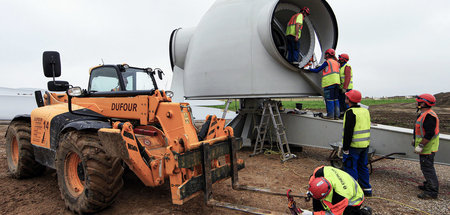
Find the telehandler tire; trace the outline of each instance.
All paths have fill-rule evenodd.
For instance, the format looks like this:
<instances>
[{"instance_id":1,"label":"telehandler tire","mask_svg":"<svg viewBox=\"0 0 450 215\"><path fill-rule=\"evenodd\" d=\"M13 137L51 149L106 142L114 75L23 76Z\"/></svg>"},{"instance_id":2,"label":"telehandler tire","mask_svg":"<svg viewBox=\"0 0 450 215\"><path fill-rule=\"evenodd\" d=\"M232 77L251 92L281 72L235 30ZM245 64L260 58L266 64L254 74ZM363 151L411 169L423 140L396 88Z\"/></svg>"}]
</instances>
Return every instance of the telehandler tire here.
<instances>
[{"instance_id":1,"label":"telehandler tire","mask_svg":"<svg viewBox=\"0 0 450 215\"><path fill-rule=\"evenodd\" d=\"M47 168L36 161L34 155L34 151L30 141L31 135L31 125L29 122L21 121L13 121L10 125L7 132L6 139L6 151L8 167L13 177L19 179L32 177L41 175L45 170Z\"/></svg>"},{"instance_id":2,"label":"telehandler tire","mask_svg":"<svg viewBox=\"0 0 450 215\"><path fill-rule=\"evenodd\" d=\"M79 214L98 212L112 204L123 185L122 175L123 169L120 159L107 155L102 147L100 140L96 132L78 131L70 131L62 136L56 156L56 166L59 188L67 208L72 211Z\"/></svg>"}]
</instances>

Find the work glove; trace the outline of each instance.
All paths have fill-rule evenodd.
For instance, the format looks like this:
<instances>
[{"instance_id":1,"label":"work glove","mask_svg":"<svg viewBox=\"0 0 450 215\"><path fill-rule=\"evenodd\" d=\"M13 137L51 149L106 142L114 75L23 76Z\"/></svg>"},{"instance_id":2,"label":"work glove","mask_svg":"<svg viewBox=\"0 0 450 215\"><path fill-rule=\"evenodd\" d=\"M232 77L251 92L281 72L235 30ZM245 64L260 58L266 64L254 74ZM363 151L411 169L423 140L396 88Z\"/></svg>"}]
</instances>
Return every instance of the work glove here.
<instances>
[{"instance_id":1,"label":"work glove","mask_svg":"<svg viewBox=\"0 0 450 215\"><path fill-rule=\"evenodd\" d=\"M349 150L343 150L343 154L348 155L349 154Z\"/></svg>"},{"instance_id":2,"label":"work glove","mask_svg":"<svg viewBox=\"0 0 450 215\"><path fill-rule=\"evenodd\" d=\"M423 144L419 144L416 148L415 146L415 153L419 154L422 153L424 145Z\"/></svg>"},{"instance_id":3,"label":"work glove","mask_svg":"<svg viewBox=\"0 0 450 215\"><path fill-rule=\"evenodd\" d=\"M313 212L309 211L304 211L303 210L302 215L313 215Z\"/></svg>"},{"instance_id":4,"label":"work glove","mask_svg":"<svg viewBox=\"0 0 450 215\"><path fill-rule=\"evenodd\" d=\"M347 91L346 89L341 89L341 91L344 95Z\"/></svg>"}]
</instances>

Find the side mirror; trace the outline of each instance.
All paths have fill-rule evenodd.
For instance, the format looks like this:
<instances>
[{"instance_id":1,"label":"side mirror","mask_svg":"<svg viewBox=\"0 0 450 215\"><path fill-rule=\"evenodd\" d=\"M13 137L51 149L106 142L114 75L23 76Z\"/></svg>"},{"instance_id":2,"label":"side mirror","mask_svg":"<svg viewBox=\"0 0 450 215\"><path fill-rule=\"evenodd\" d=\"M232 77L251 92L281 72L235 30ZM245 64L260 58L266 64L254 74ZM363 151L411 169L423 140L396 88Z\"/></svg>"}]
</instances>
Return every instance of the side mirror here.
<instances>
[{"instance_id":1,"label":"side mirror","mask_svg":"<svg viewBox=\"0 0 450 215\"><path fill-rule=\"evenodd\" d=\"M54 51L45 51L43 54L43 63L44 75L47 77L57 77L61 76L61 69L60 56L58 52Z\"/></svg>"},{"instance_id":2,"label":"side mirror","mask_svg":"<svg viewBox=\"0 0 450 215\"><path fill-rule=\"evenodd\" d=\"M162 78L164 74L164 73L161 69L157 68L154 70L158 72L158 76L161 81L162 79Z\"/></svg>"},{"instance_id":3,"label":"side mirror","mask_svg":"<svg viewBox=\"0 0 450 215\"><path fill-rule=\"evenodd\" d=\"M49 91L65 91L70 88L68 87L70 86L68 82L66 81L49 81L47 85Z\"/></svg>"}]
</instances>

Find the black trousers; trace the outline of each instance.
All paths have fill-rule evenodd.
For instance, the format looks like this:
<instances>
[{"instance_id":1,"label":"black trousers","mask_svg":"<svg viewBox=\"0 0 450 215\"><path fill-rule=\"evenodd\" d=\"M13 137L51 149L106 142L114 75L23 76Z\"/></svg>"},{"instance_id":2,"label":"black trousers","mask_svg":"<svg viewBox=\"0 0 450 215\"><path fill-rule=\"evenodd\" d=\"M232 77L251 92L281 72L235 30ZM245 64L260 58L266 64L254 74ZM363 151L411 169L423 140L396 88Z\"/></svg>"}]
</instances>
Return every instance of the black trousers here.
<instances>
[{"instance_id":1,"label":"black trousers","mask_svg":"<svg viewBox=\"0 0 450 215\"><path fill-rule=\"evenodd\" d=\"M439 185L438 180L434 166L434 161L435 153L433 152L432 154L428 155L420 155L420 164L421 170L424 176L426 181L424 182L425 190L424 192L432 196L437 196L438 194L439 188L438 190Z\"/></svg>"},{"instance_id":2,"label":"black trousers","mask_svg":"<svg viewBox=\"0 0 450 215\"><path fill-rule=\"evenodd\" d=\"M362 215L361 211L360 206L349 206L344 210L343 215ZM318 211L323 211L325 210L320 200L313 199L313 211L317 212Z\"/></svg>"}]
</instances>

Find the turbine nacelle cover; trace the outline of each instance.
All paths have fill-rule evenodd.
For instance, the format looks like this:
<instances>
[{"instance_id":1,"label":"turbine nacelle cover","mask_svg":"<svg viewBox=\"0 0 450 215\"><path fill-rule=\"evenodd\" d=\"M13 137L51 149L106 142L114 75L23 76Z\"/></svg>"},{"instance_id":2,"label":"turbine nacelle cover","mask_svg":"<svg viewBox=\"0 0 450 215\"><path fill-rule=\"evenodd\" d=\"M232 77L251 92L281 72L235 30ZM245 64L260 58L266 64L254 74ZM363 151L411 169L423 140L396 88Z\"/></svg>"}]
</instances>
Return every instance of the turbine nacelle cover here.
<instances>
[{"instance_id":1,"label":"turbine nacelle cover","mask_svg":"<svg viewBox=\"0 0 450 215\"><path fill-rule=\"evenodd\" d=\"M314 52L316 34L323 54L326 49L336 47L337 39L337 26L334 14L326 1L317 0L313 1L241 0L218 0L208 11L195 29L177 29L172 33L170 45L171 61L174 72L172 88L176 96L184 94L186 98L195 99L244 98L295 97L309 95L320 95L322 91L320 84L321 76L316 74L308 74L290 64L286 60L287 43L284 34L287 23L292 15L298 12L305 6L310 8L311 15L305 18L300 41L300 50L302 57L300 64L301 68L308 63Z\"/></svg>"}]
</instances>

